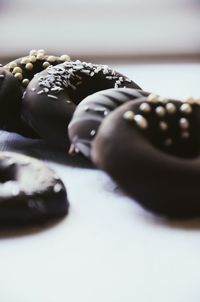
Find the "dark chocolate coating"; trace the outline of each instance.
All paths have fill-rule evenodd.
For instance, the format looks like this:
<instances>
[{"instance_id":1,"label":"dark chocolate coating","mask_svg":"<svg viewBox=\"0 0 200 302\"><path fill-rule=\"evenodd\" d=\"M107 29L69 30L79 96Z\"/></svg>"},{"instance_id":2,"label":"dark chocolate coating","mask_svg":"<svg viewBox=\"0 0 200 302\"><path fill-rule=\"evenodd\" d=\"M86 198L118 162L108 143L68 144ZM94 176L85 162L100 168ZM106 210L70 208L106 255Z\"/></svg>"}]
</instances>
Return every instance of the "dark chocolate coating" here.
<instances>
[{"instance_id":1,"label":"dark chocolate coating","mask_svg":"<svg viewBox=\"0 0 200 302\"><path fill-rule=\"evenodd\" d=\"M77 107L75 111L71 121L68 127L68 133L70 140L72 144L72 148L77 152L81 152L86 157L90 158L91 144L94 138L98 131L99 126L107 115L119 106L126 102L140 97L149 95L149 93L144 91L135 89L127 88L113 88L97 92L85 98Z\"/></svg>"},{"instance_id":2,"label":"dark chocolate coating","mask_svg":"<svg viewBox=\"0 0 200 302\"><path fill-rule=\"evenodd\" d=\"M104 121L99 129L98 133L93 142L92 151L92 160L98 167L106 171L120 186L123 190L146 208L156 213L173 218L187 218L200 216L200 192L199 188L200 170L200 134L198 130L200 126L200 106L194 103L192 105L173 100L169 100L166 104L148 102L146 97L135 101L131 101L121 106L111 113ZM147 102L150 106L150 110L144 111L144 105L140 105Z\"/></svg>"},{"instance_id":3,"label":"dark chocolate coating","mask_svg":"<svg viewBox=\"0 0 200 302\"><path fill-rule=\"evenodd\" d=\"M40 136L53 145L67 147L69 144L67 133L67 128L77 104L81 102L85 97L97 91L117 87L122 87L139 88L134 82L104 65L96 65L78 61L73 62L67 62L51 67L35 76L27 88L22 104L22 117Z\"/></svg>"},{"instance_id":4,"label":"dark chocolate coating","mask_svg":"<svg viewBox=\"0 0 200 302\"><path fill-rule=\"evenodd\" d=\"M0 226L6 226L27 224L46 221L48 219L61 217L67 214L69 205L67 198L66 190L62 182L55 173L40 161L24 155L8 152L0 152Z\"/></svg>"}]
</instances>

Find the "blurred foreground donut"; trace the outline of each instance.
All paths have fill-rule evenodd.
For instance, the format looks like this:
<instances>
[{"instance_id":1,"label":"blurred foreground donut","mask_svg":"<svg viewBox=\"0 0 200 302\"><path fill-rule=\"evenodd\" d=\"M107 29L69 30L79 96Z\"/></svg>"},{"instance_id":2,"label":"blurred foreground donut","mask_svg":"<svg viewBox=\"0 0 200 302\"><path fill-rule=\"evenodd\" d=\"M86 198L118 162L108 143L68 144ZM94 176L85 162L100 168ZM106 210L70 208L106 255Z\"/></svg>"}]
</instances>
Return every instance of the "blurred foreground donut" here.
<instances>
[{"instance_id":1,"label":"blurred foreground donut","mask_svg":"<svg viewBox=\"0 0 200 302\"><path fill-rule=\"evenodd\" d=\"M68 132L71 143L72 143L70 149L69 153L72 154L80 152L86 157L90 158L91 144L93 140L97 133L98 129L100 125L108 114L119 106L126 102L140 97L149 95L149 93L144 91L135 89L127 88L114 88L97 92L85 98L77 107L68 128Z\"/></svg>"},{"instance_id":2,"label":"blurred foreground donut","mask_svg":"<svg viewBox=\"0 0 200 302\"><path fill-rule=\"evenodd\" d=\"M146 208L154 212L174 218L187 218L200 216L200 190L199 186L200 174L200 99L197 100L191 99L184 103L173 100L163 100L159 103L159 99L151 95L148 97L128 102L115 110L104 120L93 143L92 154L92 159L97 166L110 174L126 193L138 201Z\"/></svg>"},{"instance_id":3,"label":"blurred foreground donut","mask_svg":"<svg viewBox=\"0 0 200 302\"><path fill-rule=\"evenodd\" d=\"M69 205L65 188L62 182L55 173L40 161L27 156L9 152L0 152L0 225L4 226L26 224L46 221L47 219L61 217L67 214Z\"/></svg>"},{"instance_id":4,"label":"blurred foreground donut","mask_svg":"<svg viewBox=\"0 0 200 302\"><path fill-rule=\"evenodd\" d=\"M24 89L28 85L30 81L34 76L36 74L40 72L45 69L51 65L53 66L62 63L66 61L70 61L70 57L67 55L61 55L60 57L52 55L46 54L45 50L41 49L39 50L31 50L27 56L21 57L10 62L3 67L7 69L7 70L11 72L13 75L20 83Z\"/></svg>"},{"instance_id":5,"label":"blurred foreground donut","mask_svg":"<svg viewBox=\"0 0 200 302\"><path fill-rule=\"evenodd\" d=\"M121 87L140 88L135 83L126 77L114 71L105 65L96 65L78 61L73 62L66 62L49 68L35 76L28 86L22 103L22 116L25 122L29 124L40 136L53 145L67 147L69 143L68 141L67 128L77 104L81 102L85 97L97 91L116 87Z\"/></svg>"}]
</instances>

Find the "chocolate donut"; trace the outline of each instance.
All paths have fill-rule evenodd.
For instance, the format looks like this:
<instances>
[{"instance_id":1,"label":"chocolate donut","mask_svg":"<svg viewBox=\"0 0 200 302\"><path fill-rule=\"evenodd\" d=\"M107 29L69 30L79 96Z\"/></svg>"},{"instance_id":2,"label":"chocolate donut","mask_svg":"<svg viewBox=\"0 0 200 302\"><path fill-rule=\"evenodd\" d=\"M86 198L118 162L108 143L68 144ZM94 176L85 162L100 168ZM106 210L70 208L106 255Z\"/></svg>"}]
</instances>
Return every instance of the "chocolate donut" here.
<instances>
[{"instance_id":1,"label":"chocolate donut","mask_svg":"<svg viewBox=\"0 0 200 302\"><path fill-rule=\"evenodd\" d=\"M67 214L69 205L65 188L62 182L55 173L40 161L30 157L10 152L0 152L0 225L5 226L27 224L46 221L48 219L61 217Z\"/></svg>"},{"instance_id":2,"label":"chocolate donut","mask_svg":"<svg viewBox=\"0 0 200 302\"><path fill-rule=\"evenodd\" d=\"M27 56L21 57L5 65L4 68L5 68L12 73L15 78L18 79L22 87L27 87L30 81L34 76L36 74L40 72L45 69L51 65L53 66L62 63L66 61L70 61L70 57L67 55L61 55L60 57L52 55L46 54L45 50L41 49L39 50L31 50Z\"/></svg>"},{"instance_id":3,"label":"chocolate donut","mask_svg":"<svg viewBox=\"0 0 200 302\"><path fill-rule=\"evenodd\" d=\"M91 144L97 132L99 127L103 120L108 114L119 106L126 102L140 97L149 95L150 94L144 91L128 88L114 88L101 91L93 94L85 98L77 107L70 123L68 127L68 133L71 143L71 147L69 153L72 154L77 152L81 152L86 157L90 158Z\"/></svg>"},{"instance_id":4,"label":"chocolate donut","mask_svg":"<svg viewBox=\"0 0 200 302\"><path fill-rule=\"evenodd\" d=\"M146 208L156 213L174 218L187 218L200 216L200 192L199 188L200 170L200 134L198 130L200 127L200 99L196 100L190 99L183 103L175 100L160 99L150 94L149 97L128 102L115 110L104 120L93 142L92 151L92 160L98 167L108 172L111 176L121 187L125 192L139 202Z\"/></svg>"},{"instance_id":5,"label":"chocolate donut","mask_svg":"<svg viewBox=\"0 0 200 302\"><path fill-rule=\"evenodd\" d=\"M49 68L35 76L28 86L22 103L22 117L40 136L53 145L66 147L69 143L67 133L67 128L77 104L83 100L87 96L97 91L117 87L121 87L140 88L135 83L126 77L114 71L105 65L96 65L78 61L73 62L66 62Z\"/></svg>"},{"instance_id":6,"label":"chocolate donut","mask_svg":"<svg viewBox=\"0 0 200 302\"><path fill-rule=\"evenodd\" d=\"M22 120L21 119L21 106L22 94L32 78L39 72L45 69L51 65L59 64L65 61L69 61L70 57L67 55L63 55L59 57L45 54L45 51L41 49L42 50L31 50L28 56L22 57L15 60L11 62L4 66L7 75L9 70L10 74L11 72L14 79L12 79L11 75L4 80L7 90L3 97L0 98L1 104L1 108L4 107L8 108L9 104L11 106L8 111L6 115L4 115L4 124L3 128L10 132L15 132L28 137L35 138L39 138L40 136ZM18 93L13 89L14 82L16 87L18 82ZM10 103L12 98L12 104ZM21 93L19 90L21 88Z\"/></svg>"},{"instance_id":7,"label":"chocolate donut","mask_svg":"<svg viewBox=\"0 0 200 302\"><path fill-rule=\"evenodd\" d=\"M11 132L15 132L31 137L35 137L36 133L27 125L25 125L23 121L20 120L20 113L21 107L22 93L20 85L16 78L8 71L0 66L0 128Z\"/></svg>"}]
</instances>

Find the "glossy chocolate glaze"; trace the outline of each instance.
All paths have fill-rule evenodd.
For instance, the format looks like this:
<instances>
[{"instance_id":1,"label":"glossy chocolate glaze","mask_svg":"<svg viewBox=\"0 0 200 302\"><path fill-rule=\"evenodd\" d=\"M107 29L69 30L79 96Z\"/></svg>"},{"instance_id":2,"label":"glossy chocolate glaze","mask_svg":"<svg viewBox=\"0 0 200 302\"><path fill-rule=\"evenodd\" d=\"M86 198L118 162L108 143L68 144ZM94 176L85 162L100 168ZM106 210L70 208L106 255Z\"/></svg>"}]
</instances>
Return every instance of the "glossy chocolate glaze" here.
<instances>
[{"instance_id":1,"label":"glossy chocolate glaze","mask_svg":"<svg viewBox=\"0 0 200 302\"><path fill-rule=\"evenodd\" d=\"M175 100L164 100L160 102L154 98L153 102L146 98L142 98L135 101L131 101L121 106L111 113L103 122L93 142L92 151L92 160L98 167L106 171L119 185L123 190L146 208L156 213L173 218L187 218L200 216L200 192L199 188L200 170L200 134L198 130L200 126L200 100L192 102L183 103Z\"/></svg>"},{"instance_id":2,"label":"glossy chocolate glaze","mask_svg":"<svg viewBox=\"0 0 200 302\"><path fill-rule=\"evenodd\" d=\"M115 109L126 102L144 96L149 95L149 93L138 89L126 88L113 88L97 92L85 98L77 107L68 128L68 132L70 140L72 144L69 152L73 151L82 153L84 156L90 158L91 144L94 138L98 131L98 129L101 124L106 116Z\"/></svg>"}]
</instances>

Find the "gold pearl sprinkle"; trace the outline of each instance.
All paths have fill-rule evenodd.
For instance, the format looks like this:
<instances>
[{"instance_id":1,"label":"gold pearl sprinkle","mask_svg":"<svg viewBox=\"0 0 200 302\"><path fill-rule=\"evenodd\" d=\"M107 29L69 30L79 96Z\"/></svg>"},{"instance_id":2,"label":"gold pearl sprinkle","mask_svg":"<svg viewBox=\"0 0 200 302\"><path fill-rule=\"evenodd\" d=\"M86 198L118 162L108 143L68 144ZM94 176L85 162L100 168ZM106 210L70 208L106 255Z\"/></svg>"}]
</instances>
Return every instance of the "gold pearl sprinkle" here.
<instances>
[{"instance_id":1,"label":"gold pearl sprinkle","mask_svg":"<svg viewBox=\"0 0 200 302\"><path fill-rule=\"evenodd\" d=\"M162 131L166 131L168 128L168 126L166 122L162 121L159 123L159 126Z\"/></svg>"},{"instance_id":2,"label":"gold pearl sprinkle","mask_svg":"<svg viewBox=\"0 0 200 302\"><path fill-rule=\"evenodd\" d=\"M22 80L23 76L22 77L22 73L18 73L14 74L14 77L20 80Z\"/></svg>"},{"instance_id":3,"label":"gold pearl sprinkle","mask_svg":"<svg viewBox=\"0 0 200 302\"><path fill-rule=\"evenodd\" d=\"M147 100L153 103L158 103L159 101L159 96L154 94L150 94L147 98Z\"/></svg>"},{"instance_id":4,"label":"gold pearl sprinkle","mask_svg":"<svg viewBox=\"0 0 200 302\"><path fill-rule=\"evenodd\" d=\"M189 121L185 118L181 118L179 121L179 125L182 130L185 130L189 128Z\"/></svg>"},{"instance_id":5,"label":"gold pearl sprinkle","mask_svg":"<svg viewBox=\"0 0 200 302\"><path fill-rule=\"evenodd\" d=\"M60 57L61 62L62 61L70 61L70 57L66 54L62 55Z\"/></svg>"},{"instance_id":6,"label":"gold pearl sprinkle","mask_svg":"<svg viewBox=\"0 0 200 302\"><path fill-rule=\"evenodd\" d=\"M181 105L180 110L184 113L188 114L192 113L192 108L190 104L185 103Z\"/></svg>"},{"instance_id":7,"label":"gold pearl sprinkle","mask_svg":"<svg viewBox=\"0 0 200 302\"><path fill-rule=\"evenodd\" d=\"M15 67L12 72L14 74L18 73L22 73L22 69L19 67Z\"/></svg>"},{"instance_id":8,"label":"gold pearl sprinkle","mask_svg":"<svg viewBox=\"0 0 200 302\"><path fill-rule=\"evenodd\" d=\"M29 54L31 56L36 56L37 54L37 50L34 49L30 51Z\"/></svg>"},{"instance_id":9,"label":"gold pearl sprinkle","mask_svg":"<svg viewBox=\"0 0 200 302\"><path fill-rule=\"evenodd\" d=\"M148 123L146 119L141 115L137 114L138 115L135 115L134 119L137 125L138 126L143 129L146 129L148 127Z\"/></svg>"},{"instance_id":10,"label":"gold pearl sprinkle","mask_svg":"<svg viewBox=\"0 0 200 302\"><path fill-rule=\"evenodd\" d=\"M38 61L39 60L43 60L45 57L46 56L42 53L38 53L37 56Z\"/></svg>"},{"instance_id":11,"label":"gold pearl sprinkle","mask_svg":"<svg viewBox=\"0 0 200 302\"><path fill-rule=\"evenodd\" d=\"M190 97L188 98L187 98L185 102L191 105L196 104L196 101L194 97Z\"/></svg>"},{"instance_id":12,"label":"gold pearl sprinkle","mask_svg":"<svg viewBox=\"0 0 200 302\"><path fill-rule=\"evenodd\" d=\"M29 58L30 62L35 63L37 59L35 56L30 56ZM28 63L28 62L27 61L27 63Z\"/></svg>"},{"instance_id":13,"label":"gold pearl sprinkle","mask_svg":"<svg viewBox=\"0 0 200 302\"><path fill-rule=\"evenodd\" d=\"M54 56L48 56L47 61L51 62L52 63L56 61L56 57Z\"/></svg>"},{"instance_id":14,"label":"gold pearl sprinkle","mask_svg":"<svg viewBox=\"0 0 200 302\"><path fill-rule=\"evenodd\" d=\"M30 59L28 57L24 57L23 59L22 57L21 64L25 64L30 63Z\"/></svg>"},{"instance_id":15,"label":"gold pearl sprinkle","mask_svg":"<svg viewBox=\"0 0 200 302\"><path fill-rule=\"evenodd\" d=\"M172 102L171 104L170 102L166 104L166 109L169 115L170 114L174 114L176 111L176 107Z\"/></svg>"},{"instance_id":16,"label":"gold pearl sprinkle","mask_svg":"<svg viewBox=\"0 0 200 302\"><path fill-rule=\"evenodd\" d=\"M157 115L161 117L163 117L164 116L166 112L164 107L160 106L158 106L155 110Z\"/></svg>"},{"instance_id":17,"label":"gold pearl sprinkle","mask_svg":"<svg viewBox=\"0 0 200 302\"><path fill-rule=\"evenodd\" d=\"M129 121L133 121L135 116L134 112L130 110L128 111L127 111L123 114L123 118Z\"/></svg>"},{"instance_id":18,"label":"gold pearl sprinkle","mask_svg":"<svg viewBox=\"0 0 200 302\"><path fill-rule=\"evenodd\" d=\"M12 69L16 67L17 67L17 63L13 61L14 62L9 63L9 68Z\"/></svg>"},{"instance_id":19,"label":"gold pearl sprinkle","mask_svg":"<svg viewBox=\"0 0 200 302\"><path fill-rule=\"evenodd\" d=\"M29 83L29 79L23 79L22 83L25 88Z\"/></svg>"},{"instance_id":20,"label":"gold pearl sprinkle","mask_svg":"<svg viewBox=\"0 0 200 302\"><path fill-rule=\"evenodd\" d=\"M44 56L45 54L46 53L44 49L39 49L37 52L37 54L42 53Z\"/></svg>"},{"instance_id":21,"label":"gold pearl sprinkle","mask_svg":"<svg viewBox=\"0 0 200 302\"><path fill-rule=\"evenodd\" d=\"M42 66L44 67L42 68L46 68L50 66L50 63L46 61L45 61Z\"/></svg>"},{"instance_id":22,"label":"gold pearl sprinkle","mask_svg":"<svg viewBox=\"0 0 200 302\"><path fill-rule=\"evenodd\" d=\"M159 95L158 100L159 102L163 104L166 104L168 101L168 99L160 96Z\"/></svg>"},{"instance_id":23,"label":"gold pearl sprinkle","mask_svg":"<svg viewBox=\"0 0 200 302\"><path fill-rule=\"evenodd\" d=\"M31 63L27 63L25 66L26 69L28 70L32 70L33 68L33 64Z\"/></svg>"},{"instance_id":24,"label":"gold pearl sprinkle","mask_svg":"<svg viewBox=\"0 0 200 302\"><path fill-rule=\"evenodd\" d=\"M139 107L140 110L145 113L149 113L151 110L151 106L147 103L142 103Z\"/></svg>"}]
</instances>

